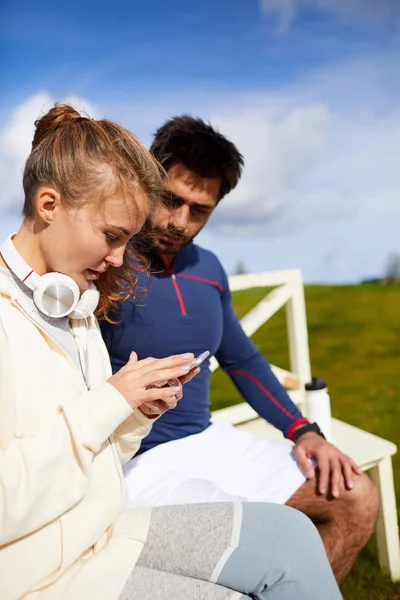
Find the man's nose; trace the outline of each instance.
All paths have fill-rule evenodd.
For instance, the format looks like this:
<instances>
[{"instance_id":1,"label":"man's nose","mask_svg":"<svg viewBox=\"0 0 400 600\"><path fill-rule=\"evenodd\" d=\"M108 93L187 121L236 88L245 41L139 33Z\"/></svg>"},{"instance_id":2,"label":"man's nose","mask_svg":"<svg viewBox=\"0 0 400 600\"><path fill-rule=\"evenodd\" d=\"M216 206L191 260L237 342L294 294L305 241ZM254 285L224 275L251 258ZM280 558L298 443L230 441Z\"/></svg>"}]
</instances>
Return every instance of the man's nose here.
<instances>
[{"instance_id":1,"label":"man's nose","mask_svg":"<svg viewBox=\"0 0 400 600\"><path fill-rule=\"evenodd\" d=\"M186 228L188 224L190 213L190 209L188 206L184 205L175 210L171 216L170 220L170 224L174 226L174 228L183 232Z\"/></svg>"}]
</instances>

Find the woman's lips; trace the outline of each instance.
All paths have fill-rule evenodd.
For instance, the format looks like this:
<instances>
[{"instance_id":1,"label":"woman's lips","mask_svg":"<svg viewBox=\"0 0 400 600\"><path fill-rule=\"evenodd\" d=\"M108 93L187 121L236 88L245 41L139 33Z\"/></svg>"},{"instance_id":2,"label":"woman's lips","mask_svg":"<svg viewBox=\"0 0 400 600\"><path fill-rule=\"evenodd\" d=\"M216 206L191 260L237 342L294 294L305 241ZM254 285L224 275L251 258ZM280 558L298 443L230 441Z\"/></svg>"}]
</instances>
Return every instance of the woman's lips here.
<instances>
[{"instance_id":1,"label":"woman's lips","mask_svg":"<svg viewBox=\"0 0 400 600\"><path fill-rule=\"evenodd\" d=\"M100 277L101 273L97 271L91 269L87 269L89 277L92 280L96 280Z\"/></svg>"}]
</instances>

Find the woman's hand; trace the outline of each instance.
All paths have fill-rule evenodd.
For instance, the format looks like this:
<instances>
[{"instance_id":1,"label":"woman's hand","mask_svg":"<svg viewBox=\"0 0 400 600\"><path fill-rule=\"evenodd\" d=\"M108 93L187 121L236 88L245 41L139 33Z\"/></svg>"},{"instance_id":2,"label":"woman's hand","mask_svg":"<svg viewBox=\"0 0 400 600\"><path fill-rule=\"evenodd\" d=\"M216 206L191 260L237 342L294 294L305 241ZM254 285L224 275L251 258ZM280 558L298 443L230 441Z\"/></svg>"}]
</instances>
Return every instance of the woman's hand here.
<instances>
[{"instance_id":1,"label":"woman's hand","mask_svg":"<svg viewBox=\"0 0 400 600\"><path fill-rule=\"evenodd\" d=\"M183 396L182 387L183 384L189 381L201 370L197 367L192 369L185 375L183 377L171 379L162 387L157 386L157 389L161 389L168 386L175 389L176 393L171 397L169 401L162 400L158 400L141 405L140 410L149 418L155 418L162 414L168 410L175 407L177 403Z\"/></svg>"},{"instance_id":2,"label":"woman's hand","mask_svg":"<svg viewBox=\"0 0 400 600\"><path fill-rule=\"evenodd\" d=\"M149 418L155 418L175 407L177 403L182 397L182 386L179 380L175 378L168 381L168 383L161 387L156 386L156 389L162 389L165 387L170 387L171 396L167 399L161 400L160 399L145 403L140 406L140 410Z\"/></svg>"},{"instance_id":3,"label":"woman's hand","mask_svg":"<svg viewBox=\"0 0 400 600\"><path fill-rule=\"evenodd\" d=\"M157 382L176 380L188 373L189 366L195 357L192 353L177 355L161 359L148 358L138 362L136 353L132 352L127 364L108 380L124 397L132 409L140 408L146 416L153 418L176 406L177 401L182 397L182 388L180 382L160 388L154 386Z\"/></svg>"},{"instance_id":4,"label":"woman's hand","mask_svg":"<svg viewBox=\"0 0 400 600\"><path fill-rule=\"evenodd\" d=\"M179 376L179 381L182 385L187 383L200 372L200 367L196 367L192 369L187 373L187 374L180 377Z\"/></svg>"}]
</instances>

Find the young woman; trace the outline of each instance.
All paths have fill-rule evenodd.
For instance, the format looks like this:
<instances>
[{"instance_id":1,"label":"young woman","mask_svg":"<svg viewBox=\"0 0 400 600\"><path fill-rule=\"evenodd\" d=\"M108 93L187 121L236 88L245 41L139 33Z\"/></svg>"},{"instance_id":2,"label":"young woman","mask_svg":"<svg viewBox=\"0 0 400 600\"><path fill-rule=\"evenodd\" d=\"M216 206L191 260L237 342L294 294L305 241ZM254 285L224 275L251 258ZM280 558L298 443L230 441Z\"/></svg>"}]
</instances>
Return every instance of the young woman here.
<instances>
[{"instance_id":1,"label":"young woman","mask_svg":"<svg viewBox=\"0 0 400 600\"><path fill-rule=\"evenodd\" d=\"M158 388L153 385L163 380L188 380L196 371L188 373L193 354L138 361L134 351L128 363L113 377L95 315L103 319L136 286L126 249L128 240L138 232L158 198L163 176L148 152L133 135L113 122L82 117L69 106L59 104L37 122L32 150L25 167L23 182L25 195L24 218L20 231L6 239L0 249L0 592L1 600L121 600L266 598L270 600L335 600L341 597L316 530L303 515L285 507L262 504L240 504L196 505L126 511L121 467L137 450L141 440L149 432L153 418L174 406L181 396L181 384Z\"/></svg>"}]
</instances>

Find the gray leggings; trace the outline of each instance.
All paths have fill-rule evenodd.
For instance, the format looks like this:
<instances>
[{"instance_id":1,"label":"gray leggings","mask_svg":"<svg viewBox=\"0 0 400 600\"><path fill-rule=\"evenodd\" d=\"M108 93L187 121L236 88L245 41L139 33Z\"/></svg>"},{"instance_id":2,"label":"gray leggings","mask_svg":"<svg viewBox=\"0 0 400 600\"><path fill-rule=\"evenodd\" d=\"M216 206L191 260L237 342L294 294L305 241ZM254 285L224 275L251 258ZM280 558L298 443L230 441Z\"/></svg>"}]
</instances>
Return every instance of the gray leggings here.
<instances>
[{"instance_id":1,"label":"gray leggings","mask_svg":"<svg viewBox=\"0 0 400 600\"><path fill-rule=\"evenodd\" d=\"M285 506L263 503L220 503L159 507L152 510L149 534L140 557L121 595L120 600L232 600L252 598L258 600L338 600L342 598L329 565L324 548L318 533L311 521L301 513Z\"/></svg>"}]
</instances>

